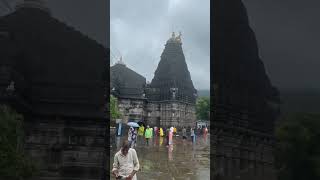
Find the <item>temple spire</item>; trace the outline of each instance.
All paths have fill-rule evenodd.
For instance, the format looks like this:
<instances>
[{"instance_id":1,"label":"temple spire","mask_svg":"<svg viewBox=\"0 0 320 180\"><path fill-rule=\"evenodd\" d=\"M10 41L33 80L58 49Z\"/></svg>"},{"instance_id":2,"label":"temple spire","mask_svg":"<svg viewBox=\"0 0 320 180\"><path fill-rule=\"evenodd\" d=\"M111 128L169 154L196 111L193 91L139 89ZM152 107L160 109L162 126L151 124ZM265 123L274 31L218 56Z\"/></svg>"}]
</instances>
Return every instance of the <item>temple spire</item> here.
<instances>
[{"instance_id":1,"label":"temple spire","mask_svg":"<svg viewBox=\"0 0 320 180\"><path fill-rule=\"evenodd\" d=\"M190 103L195 103L195 98L194 94L196 91L194 87L188 67L185 58L182 47L181 38L182 34L181 31L177 37L173 31L172 37L168 40L162 53L160 57L161 58L150 85L151 88L159 88L159 96L154 98L159 101L166 100L170 100L172 96L177 100ZM175 95L174 97L171 90L169 89L174 90Z\"/></svg>"}]
</instances>

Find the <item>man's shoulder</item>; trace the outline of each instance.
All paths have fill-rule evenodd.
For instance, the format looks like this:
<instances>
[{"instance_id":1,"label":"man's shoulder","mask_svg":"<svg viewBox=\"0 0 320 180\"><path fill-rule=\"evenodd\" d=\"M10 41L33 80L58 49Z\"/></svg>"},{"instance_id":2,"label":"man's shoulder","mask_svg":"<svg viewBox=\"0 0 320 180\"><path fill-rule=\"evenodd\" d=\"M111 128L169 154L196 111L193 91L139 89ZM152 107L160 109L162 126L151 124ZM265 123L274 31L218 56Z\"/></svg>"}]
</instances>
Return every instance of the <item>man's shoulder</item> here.
<instances>
[{"instance_id":1,"label":"man's shoulder","mask_svg":"<svg viewBox=\"0 0 320 180\"><path fill-rule=\"evenodd\" d=\"M122 151L118 151L115 155L115 156L119 156L121 152Z\"/></svg>"},{"instance_id":2,"label":"man's shoulder","mask_svg":"<svg viewBox=\"0 0 320 180\"><path fill-rule=\"evenodd\" d=\"M134 148L130 148L129 151L133 153L136 153L136 150Z\"/></svg>"}]
</instances>

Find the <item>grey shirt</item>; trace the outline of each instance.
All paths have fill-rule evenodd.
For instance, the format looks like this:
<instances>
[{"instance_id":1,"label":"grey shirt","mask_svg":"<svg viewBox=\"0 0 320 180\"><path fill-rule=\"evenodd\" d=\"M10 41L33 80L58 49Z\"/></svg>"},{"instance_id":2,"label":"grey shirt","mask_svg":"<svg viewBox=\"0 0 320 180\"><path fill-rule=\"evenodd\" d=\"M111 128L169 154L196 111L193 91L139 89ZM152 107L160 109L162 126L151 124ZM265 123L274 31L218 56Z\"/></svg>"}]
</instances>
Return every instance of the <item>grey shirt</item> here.
<instances>
[{"instance_id":1,"label":"grey shirt","mask_svg":"<svg viewBox=\"0 0 320 180\"><path fill-rule=\"evenodd\" d=\"M186 129L184 127L182 130L182 136L187 136Z\"/></svg>"}]
</instances>

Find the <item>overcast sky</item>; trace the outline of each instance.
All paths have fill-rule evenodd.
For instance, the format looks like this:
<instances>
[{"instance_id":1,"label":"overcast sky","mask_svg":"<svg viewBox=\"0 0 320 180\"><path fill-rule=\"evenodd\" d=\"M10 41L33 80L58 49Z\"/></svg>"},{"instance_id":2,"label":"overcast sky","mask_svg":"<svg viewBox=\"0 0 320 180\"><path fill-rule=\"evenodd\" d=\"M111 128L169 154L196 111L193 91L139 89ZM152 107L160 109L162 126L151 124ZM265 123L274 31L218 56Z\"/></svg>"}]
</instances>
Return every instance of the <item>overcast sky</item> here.
<instances>
[{"instance_id":1,"label":"overcast sky","mask_svg":"<svg viewBox=\"0 0 320 180\"><path fill-rule=\"evenodd\" d=\"M243 0L247 8L250 21L250 23L256 34L262 59L265 63L266 69L273 84L280 88L293 89L308 89L313 88L320 89L320 49L320 23L319 19L320 15L320 0L315 0Z\"/></svg>"},{"instance_id":2,"label":"overcast sky","mask_svg":"<svg viewBox=\"0 0 320 180\"><path fill-rule=\"evenodd\" d=\"M210 34L209 27L209 0L185 0L111 0L111 49L114 56L120 56L120 51L127 66L144 76L150 81L157 66L166 41L173 30L177 32L182 30L183 45L184 51L191 76L196 88L201 89L209 88L210 73L209 60L210 55L209 48L209 38ZM319 50L320 34L320 21L318 21L320 4L319 0L295 0L243 0L247 8L251 26L256 34L260 51L260 55L265 64L267 72L274 85L281 88L320 88L320 70ZM102 0L77 0L75 5L74 0L48 0L53 15L86 34L106 46L108 30L108 11L107 2ZM2 14L5 10L2 5L0 9ZM17 0L6 0L11 3Z\"/></svg>"},{"instance_id":3,"label":"overcast sky","mask_svg":"<svg viewBox=\"0 0 320 180\"><path fill-rule=\"evenodd\" d=\"M111 0L110 25L111 26L110 33L110 43L112 54L112 60L114 64L121 54L123 56L123 60L128 67L144 76L151 82L158 64L160 60L160 56L164 48L165 43L170 37L172 31L178 32L182 32L182 44L187 64L194 84L196 89L210 89L210 4L209 0L177 0Z\"/></svg>"},{"instance_id":4,"label":"overcast sky","mask_svg":"<svg viewBox=\"0 0 320 180\"><path fill-rule=\"evenodd\" d=\"M182 45L190 73L196 89L210 89L210 0L192 0L111 0L110 25L110 39L113 63L117 61L114 57L119 58L121 54L126 65L133 70L146 77L148 81L152 80L155 71L160 60L160 56L164 48L165 43L171 35L171 31L182 32ZM101 0L77 0L75 4L74 0L46 0L53 16L74 27L100 43L106 45L108 41L109 28L108 5L107 1ZM6 0L9 2L20 1L22 0Z\"/></svg>"}]
</instances>

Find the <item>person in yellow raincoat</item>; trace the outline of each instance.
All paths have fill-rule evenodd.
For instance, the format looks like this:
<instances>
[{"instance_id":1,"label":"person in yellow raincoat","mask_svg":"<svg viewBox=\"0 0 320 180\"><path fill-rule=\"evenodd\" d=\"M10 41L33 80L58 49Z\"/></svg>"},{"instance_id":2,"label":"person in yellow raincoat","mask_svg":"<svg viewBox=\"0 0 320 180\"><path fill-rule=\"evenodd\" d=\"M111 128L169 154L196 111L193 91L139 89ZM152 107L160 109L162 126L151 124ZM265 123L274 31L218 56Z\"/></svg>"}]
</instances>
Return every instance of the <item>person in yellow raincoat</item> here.
<instances>
[{"instance_id":1,"label":"person in yellow raincoat","mask_svg":"<svg viewBox=\"0 0 320 180\"><path fill-rule=\"evenodd\" d=\"M144 127L145 126L141 125L138 130L138 134L139 136L143 136L144 134Z\"/></svg>"},{"instance_id":2,"label":"person in yellow raincoat","mask_svg":"<svg viewBox=\"0 0 320 180\"><path fill-rule=\"evenodd\" d=\"M160 126L159 135L160 133L160 137L163 137L164 135L163 130Z\"/></svg>"},{"instance_id":3,"label":"person in yellow raincoat","mask_svg":"<svg viewBox=\"0 0 320 180\"><path fill-rule=\"evenodd\" d=\"M173 130L174 135L176 135L177 131L176 127L174 127Z\"/></svg>"},{"instance_id":4,"label":"person in yellow raincoat","mask_svg":"<svg viewBox=\"0 0 320 180\"><path fill-rule=\"evenodd\" d=\"M141 125L138 130L138 140L141 144L142 143L144 138L143 139L144 133L144 131L145 129L143 125Z\"/></svg>"}]
</instances>

